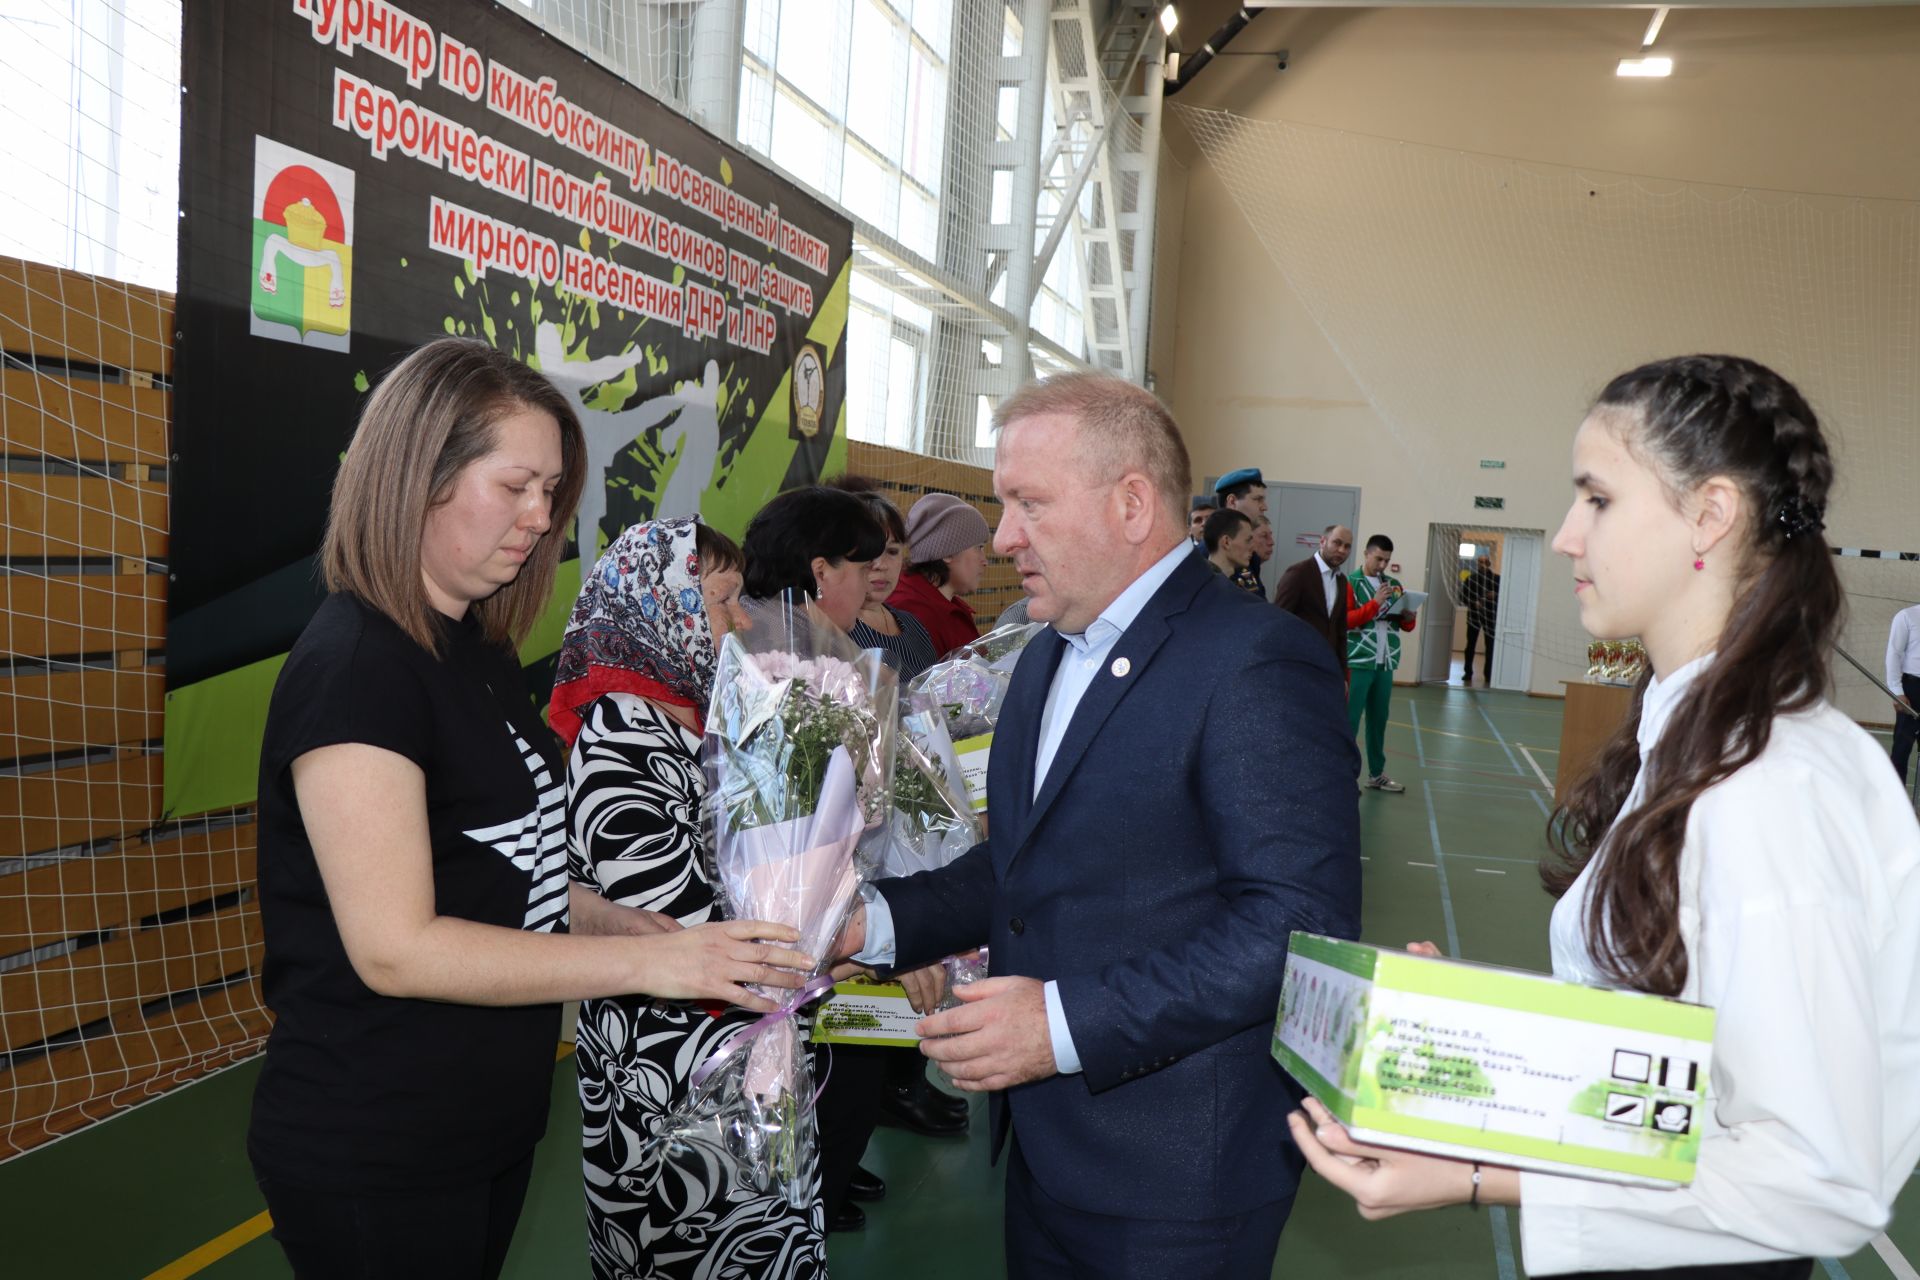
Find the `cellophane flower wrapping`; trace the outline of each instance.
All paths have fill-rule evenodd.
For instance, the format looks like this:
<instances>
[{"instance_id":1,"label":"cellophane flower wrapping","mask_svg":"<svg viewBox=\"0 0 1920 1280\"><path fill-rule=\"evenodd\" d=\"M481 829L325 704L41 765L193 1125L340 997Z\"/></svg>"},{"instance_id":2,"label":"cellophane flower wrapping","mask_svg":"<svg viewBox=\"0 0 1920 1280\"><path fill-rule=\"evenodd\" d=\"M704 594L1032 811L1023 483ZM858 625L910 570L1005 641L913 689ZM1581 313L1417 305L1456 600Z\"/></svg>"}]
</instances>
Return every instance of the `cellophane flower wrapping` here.
<instances>
[{"instance_id":1,"label":"cellophane flower wrapping","mask_svg":"<svg viewBox=\"0 0 1920 1280\"><path fill-rule=\"evenodd\" d=\"M747 603L748 626L723 638L702 751L711 873L729 917L789 924L802 934L793 947L817 958L819 986L835 939L853 910L864 871L854 852L863 835L887 819L898 721L896 678L873 651L861 651L811 604L782 600ZM717 1147L735 1160L762 1193L777 1191L798 1209L812 1198L818 1157L813 1105L816 1092L798 1021L798 993L770 988L763 993L782 1005L695 1070L689 1099L666 1118L656 1139L670 1146Z\"/></svg>"},{"instance_id":2,"label":"cellophane flower wrapping","mask_svg":"<svg viewBox=\"0 0 1920 1280\"><path fill-rule=\"evenodd\" d=\"M948 957L942 962L947 976L947 995L938 1007L942 1010L959 1007L962 1003L958 995L958 989L986 978L990 972L989 949L983 946L976 950Z\"/></svg>"},{"instance_id":3,"label":"cellophane flower wrapping","mask_svg":"<svg viewBox=\"0 0 1920 1280\"><path fill-rule=\"evenodd\" d=\"M950 653L916 677L908 686L914 705L931 704L946 712L950 739L957 741L993 731L1016 665L1026 645L1045 628L1043 623L1024 623L998 627Z\"/></svg>"},{"instance_id":4,"label":"cellophane flower wrapping","mask_svg":"<svg viewBox=\"0 0 1920 1280\"><path fill-rule=\"evenodd\" d=\"M968 800L966 786L941 707L909 697L908 702L921 702L903 712L891 801L884 824L867 840L874 877L900 877L943 867L982 840L982 828Z\"/></svg>"}]
</instances>

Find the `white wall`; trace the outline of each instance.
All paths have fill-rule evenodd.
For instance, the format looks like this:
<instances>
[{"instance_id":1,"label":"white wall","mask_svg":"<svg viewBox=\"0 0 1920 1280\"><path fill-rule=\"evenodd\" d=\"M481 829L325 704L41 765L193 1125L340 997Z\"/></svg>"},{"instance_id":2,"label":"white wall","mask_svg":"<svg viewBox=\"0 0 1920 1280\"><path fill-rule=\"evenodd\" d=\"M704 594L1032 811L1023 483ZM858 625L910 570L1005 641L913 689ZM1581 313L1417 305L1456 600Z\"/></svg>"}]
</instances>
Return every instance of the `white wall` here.
<instances>
[{"instance_id":1,"label":"white wall","mask_svg":"<svg viewBox=\"0 0 1920 1280\"><path fill-rule=\"evenodd\" d=\"M1740 187L1920 202L1920 13L1910 8L1710 11L1674 9L1659 47L1677 62L1671 81L1633 82L1611 75L1614 60L1636 49L1647 13L1623 10L1268 10L1233 47L1292 50L1285 74L1260 57L1220 57L1175 103L1492 155ZM1421 581L1430 522L1473 523L1472 493L1501 493L1507 507L1483 522L1554 532L1566 508L1568 444L1585 404L1608 374L1669 350L1646 350L1631 307L1569 319L1571 344L1591 347L1516 408L1499 373L1466 384L1484 395L1487 413L1423 426L1400 403L1401 433L1375 404L1262 243L1176 109L1168 112L1168 143L1188 169L1163 164L1161 282L1150 363L1204 474L1252 464L1292 481L1362 485L1361 534L1390 533L1409 581ZM1815 394L1842 463L1842 491L1828 524L1838 544L1920 548L1912 498L1920 429L1904 411L1911 374L1896 370L1895 395L1839 397L1842 335L1785 321L1772 359ZM1874 666L1894 597L1920 591L1920 565L1868 570L1842 565L1856 598L1849 647ZM1563 641L1535 659L1532 687L1546 693L1585 669L1574 645L1578 618L1558 560L1542 571L1541 627ZM1888 716L1850 671L1843 707L1868 720ZM1722 287L1726 259L1700 257L1718 278L1658 282L1678 291ZM1478 227L1462 223L1458 242L1493 263L1500 246L1468 245ZM1809 251L1838 264L1854 247L1837 242ZM1516 275L1513 314L1539 303ZM1164 239L1184 187L1177 253ZM1504 472L1480 472L1479 458L1504 459ZM1402 368L1417 369L1425 351L1408 348ZM1888 480L1888 464L1907 466L1903 484ZM1885 271L1913 273L1913 261L1891 260ZM1461 389L1435 380L1436 401ZM1445 197L1436 198L1430 217L1446 219ZM1910 313L1890 313L1875 322L1896 326Z\"/></svg>"}]
</instances>

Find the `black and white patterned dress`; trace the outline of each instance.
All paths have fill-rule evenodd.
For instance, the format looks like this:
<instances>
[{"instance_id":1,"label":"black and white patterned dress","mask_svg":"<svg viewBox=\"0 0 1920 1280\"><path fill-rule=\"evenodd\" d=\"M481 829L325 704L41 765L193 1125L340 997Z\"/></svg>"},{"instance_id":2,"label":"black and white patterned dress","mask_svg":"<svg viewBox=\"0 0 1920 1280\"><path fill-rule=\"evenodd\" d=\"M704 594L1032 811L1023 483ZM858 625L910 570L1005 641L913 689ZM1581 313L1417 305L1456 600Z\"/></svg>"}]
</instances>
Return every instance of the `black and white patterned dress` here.
<instances>
[{"instance_id":1,"label":"black and white patterned dress","mask_svg":"<svg viewBox=\"0 0 1920 1280\"><path fill-rule=\"evenodd\" d=\"M792 1209L780 1195L757 1193L732 1163L714 1154L704 1164L647 1162L641 1148L668 1109L685 1098L693 1069L754 1018L736 1010L714 1018L689 1003L623 997L588 1000L582 1005L576 1039L590 1256L595 1277L709 1280L793 1280L826 1275L824 1220L817 1189L805 1216ZM699 739L652 702L626 692L600 695L587 710L568 767L569 870L572 878L617 903L673 916L688 927L722 917L709 877L700 814L704 785L698 760Z\"/></svg>"}]
</instances>

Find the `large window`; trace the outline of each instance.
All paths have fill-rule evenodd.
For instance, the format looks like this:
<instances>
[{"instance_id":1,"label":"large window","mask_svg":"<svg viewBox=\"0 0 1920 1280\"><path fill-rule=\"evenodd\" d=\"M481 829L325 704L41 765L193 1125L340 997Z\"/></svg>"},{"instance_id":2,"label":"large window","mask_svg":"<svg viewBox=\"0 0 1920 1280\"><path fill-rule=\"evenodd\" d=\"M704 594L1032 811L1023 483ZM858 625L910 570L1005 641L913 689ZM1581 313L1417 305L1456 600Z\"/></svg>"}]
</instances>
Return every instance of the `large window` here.
<instances>
[{"instance_id":1,"label":"large window","mask_svg":"<svg viewBox=\"0 0 1920 1280\"><path fill-rule=\"evenodd\" d=\"M21 0L0 10L0 67L9 89L0 99L0 132L4 132L8 179L0 193L0 252L169 290L175 286L177 228L180 8L176 0L129 6L104 0Z\"/></svg>"},{"instance_id":2,"label":"large window","mask_svg":"<svg viewBox=\"0 0 1920 1280\"><path fill-rule=\"evenodd\" d=\"M942 263L942 222L1008 222L1011 192L1004 169L987 178L987 139L1013 137L1015 91L1006 88L981 119L956 119L953 57L956 40L985 41L988 53L1019 52L1017 16L1002 0L746 0L737 138L850 213L861 223L928 264ZM855 272L850 300L848 418L853 438L923 450L936 319L923 295L905 296L882 280ZM1070 231L1044 274L1031 316L1035 329L1071 351L1083 351L1078 246ZM984 287L985 257L945 264L961 281ZM970 215L956 213L953 204L977 190L979 208ZM993 300L1005 300L1005 272L1000 271ZM960 186L943 192L943 180Z\"/></svg>"}]
</instances>

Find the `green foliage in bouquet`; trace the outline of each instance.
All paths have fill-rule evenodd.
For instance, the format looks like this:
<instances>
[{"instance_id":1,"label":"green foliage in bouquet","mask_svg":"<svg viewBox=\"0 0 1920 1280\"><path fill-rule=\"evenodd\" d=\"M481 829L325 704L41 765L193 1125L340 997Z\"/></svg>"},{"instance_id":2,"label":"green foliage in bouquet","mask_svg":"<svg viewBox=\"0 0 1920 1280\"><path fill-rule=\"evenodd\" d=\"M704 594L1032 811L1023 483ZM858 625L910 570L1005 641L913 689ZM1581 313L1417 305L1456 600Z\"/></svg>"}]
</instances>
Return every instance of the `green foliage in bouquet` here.
<instances>
[{"instance_id":1,"label":"green foliage in bouquet","mask_svg":"<svg viewBox=\"0 0 1920 1280\"><path fill-rule=\"evenodd\" d=\"M903 753L910 756L907 766L897 769L893 782L893 807L908 818L911 831L924 832L951 821L955 815L954 803L933 778L930 765L923 765L921 753L917 749L903 743Z\"/></svg>"},{"instance_id":2,"label":"green foliage in bouquet","mask_svg":"<svg viewBox=\"0 0 1920 1280\"><path fill-rule=\"evenodd\" d=\"M885 770L874 754L884 740L876 715L866 706L822 695L805 673L787 678L776 710L753 725L742 741L723 743L729 768L722 775L737 781L720 799L729 829L744 830L813 814L834 750L843 747L848 751L859 783L863 811L870 822L883 802Z\"/></svg>"}]
</instances>

